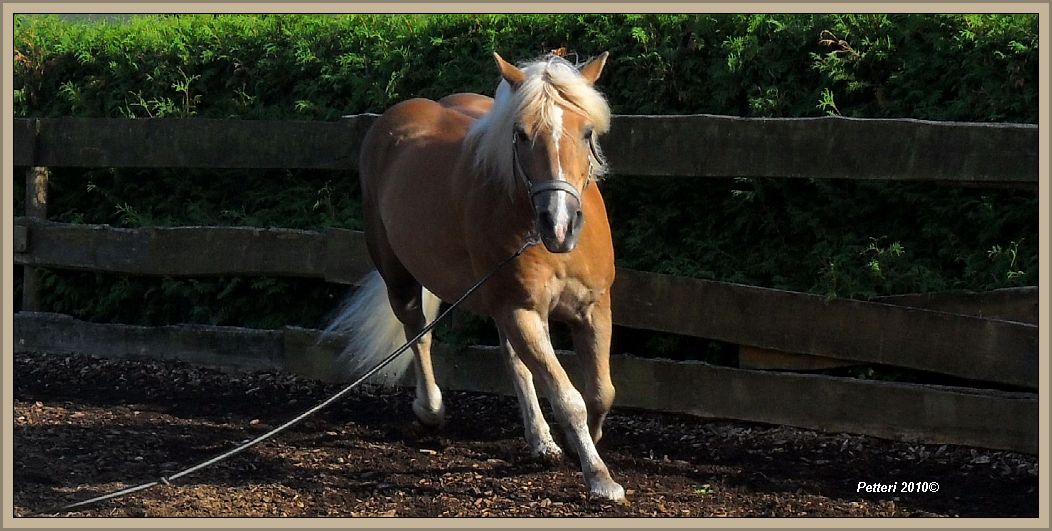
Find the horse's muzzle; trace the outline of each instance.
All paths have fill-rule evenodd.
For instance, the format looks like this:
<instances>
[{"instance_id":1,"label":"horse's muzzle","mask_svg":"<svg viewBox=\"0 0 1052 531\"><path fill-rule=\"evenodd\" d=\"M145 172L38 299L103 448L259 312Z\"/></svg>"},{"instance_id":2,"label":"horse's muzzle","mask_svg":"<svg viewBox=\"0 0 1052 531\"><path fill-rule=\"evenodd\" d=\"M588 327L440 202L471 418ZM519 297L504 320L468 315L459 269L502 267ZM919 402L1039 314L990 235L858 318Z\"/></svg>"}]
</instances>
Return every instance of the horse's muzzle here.
<instances>
[{"instance_id":1,"label":"horse's muzzle","mask_svg":"<svg viewBox=\"0 0 1052 531\"><path fill-rule=\"evenodd\" d=\"M579 199L563 190L551 190L534 196L533 203L535 214L535 226L543 244L550 253L564 253L572 251L576 246L583 226L584 218Z\"/></svg>"}]
</instances>

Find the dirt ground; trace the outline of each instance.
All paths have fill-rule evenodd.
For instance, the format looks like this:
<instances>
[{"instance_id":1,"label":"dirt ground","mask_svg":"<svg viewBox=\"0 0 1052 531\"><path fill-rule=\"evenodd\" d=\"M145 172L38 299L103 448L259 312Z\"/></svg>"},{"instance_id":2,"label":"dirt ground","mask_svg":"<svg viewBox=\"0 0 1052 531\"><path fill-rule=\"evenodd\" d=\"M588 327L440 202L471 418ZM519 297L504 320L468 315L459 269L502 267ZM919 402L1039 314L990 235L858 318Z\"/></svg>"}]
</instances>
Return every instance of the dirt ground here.
<instances>
[{"instance_id":1,"label":"dirt ground","mask_svg":"<svg viewBox=\"0 0 1052 531\"><path fill-rule=\"evenodd\" d=\"M981 517L1038 516L1038 472L1036 456L949 446L906 444L859 436L614 409L599 448L615 478L625 486L630 501L626 506L588 500L578 467L570 460L553 467L530 459L514 399L447 391L448 423L439 433L424 432L411 421L411 393L369 391L353 395L281 435L227 461L168 485L109 501L65 516L442 517L714 517L883 517ZM340 387L273 373L229 374L172 362L128 362L81 357L17 354L14 361L14 501L16 517L171 474L273 427L335 392ZM938 482L939 492L858 493L860 483Z\"/></svg>"}]
</instances>

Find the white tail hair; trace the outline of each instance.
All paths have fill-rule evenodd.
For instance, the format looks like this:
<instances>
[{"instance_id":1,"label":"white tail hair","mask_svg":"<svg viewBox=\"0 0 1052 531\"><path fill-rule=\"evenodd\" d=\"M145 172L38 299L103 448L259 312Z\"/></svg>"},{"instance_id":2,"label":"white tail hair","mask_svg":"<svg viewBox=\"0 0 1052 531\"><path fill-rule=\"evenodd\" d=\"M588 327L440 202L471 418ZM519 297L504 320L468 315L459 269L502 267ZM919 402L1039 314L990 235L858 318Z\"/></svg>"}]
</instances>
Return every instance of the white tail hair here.
<instances>
[{"instance_id":1,"label":"white tail hair","mask_svg":"<svg viewBox=\"0 0 1052 531\"><path fill-rule=\"evenodd\" d=\"M349 339L337 360L337 365L348 381L355 379L374 367L395 350L407 341L403 324L397 319L390 305L386 285L378 271L374 270L363 278L359 288L345 301L338 311L337 315L323 331L323 337L335 334L346 335ZM387 386L397 385L411 369L413 352L409 349L371 378L369 382ZM440 300L426 289L422 289L422 307L426 321L430 323L438 314Z\"/></svg>"}]
</instances>

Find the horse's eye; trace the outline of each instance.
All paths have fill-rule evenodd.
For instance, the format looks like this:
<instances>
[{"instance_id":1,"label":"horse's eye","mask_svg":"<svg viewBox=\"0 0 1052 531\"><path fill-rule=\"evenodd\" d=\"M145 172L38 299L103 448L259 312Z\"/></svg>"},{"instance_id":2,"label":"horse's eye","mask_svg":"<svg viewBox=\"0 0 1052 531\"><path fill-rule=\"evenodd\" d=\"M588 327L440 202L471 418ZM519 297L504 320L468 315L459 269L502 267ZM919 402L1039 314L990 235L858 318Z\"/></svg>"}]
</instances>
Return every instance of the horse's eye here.
<instances>
[{"instance_id":1,"label":"horse's eye","mask_svg":"<svg viewBox=\"0 0 1052 531\"><path fill-rule=\"evenodd\" d=\"M517 140L524 142L528 141L528 136L524 128L520 126L516 126L514 132Z\"/></svg>"},{"instance_id":2,"label":"horse's eye","mask_svg":"<svg viewBox=\"0 0 1052 531\"><path fill-rule=\"evenodd\" d=\"M590 127L584 130L582 135L584 140L590 142L592 138L593 134L593 129Z\"/></svg>"}]
</instances>

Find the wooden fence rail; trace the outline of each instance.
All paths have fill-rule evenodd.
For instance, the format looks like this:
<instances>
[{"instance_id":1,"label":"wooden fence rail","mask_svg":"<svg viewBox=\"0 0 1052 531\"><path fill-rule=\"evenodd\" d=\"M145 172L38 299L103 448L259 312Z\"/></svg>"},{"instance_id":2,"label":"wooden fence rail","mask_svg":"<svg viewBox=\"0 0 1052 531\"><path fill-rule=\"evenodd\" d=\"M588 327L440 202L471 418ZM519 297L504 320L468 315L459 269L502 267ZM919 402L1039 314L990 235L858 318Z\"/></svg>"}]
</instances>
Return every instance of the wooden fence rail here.
<instances>
[{"instance_id":1,"label":"wooden fence rail","mask_svg":"<svg viewBox=\"0 0 1052 531\"><path fill-rule=\"evenodd\" d=\"M1037 388L1038 338L1037 325L880 303L828 298L815 295L644 272L619 268L613 290L614 320L618 325L720 340L743 345L936 372L964 378L1031 388ZM266 275L317 278L340 283L354 283L372 268L361 232L337 229L320 232L299 230L222 227L186 227L122 229L107 226L45 222L19 218L15 226L25 227L26 241L16 242L15 264L145 275L191 276L212 275Z\"/></svg>"},{"instance_id":2,"label":"wooden fence rail","mask_svg":"<svg viewBox=\"0 0 1052 531\"><path fill-rule=\"evenodd\" d=\"M83 167L355 170L361 141L377 115L365 114L332 122L187 119L132 120L76 118L17 119L14 130L14 165L29 167L27 197L44 199L14 226L15 261L29 272L38 267L166 276L265 275L314 278L351 285L372 268L361 232L336 229L313 231L243 227L126 228L46 222L46 167ZM742 345L753 357L781 353L804 354L802 366L832 366L844 362L879 364L933 372L991 384L1037 389L1039 368L1036 287L992 293L895 296L872 302L824 298L816 295L619 269L613 292L616 325L715 339ZM1036 188L1039 178L1037 125L822 118L760 119L692 114L688 116L617 116L604 144L614 173L628 176L819 178L946 182L956 185ZM904 384L728 368L621 356L613 361L619 405L939 443L951 443L1036 452L1038 404L1035 394ZM312 330L290 328L274 331L202 326L139 327L85 323L65 316L24 312L15 316L16 350L80 352L107 356L169 358L252 369L282 369L322 378L331 377L333 349ZM508 392L507 382L478 376L503 373L488 348L476 347L455 353L439 350L438 378L452 389ZM571 376L575 357L563 353ZM29 288L26 309L36 307Z\"/></svg>"},{"instance_id":3,"label":"wooden fence rail","mask_svg":"<svg viewBox=\"0 0 1052 531\"><path fill-rule=\"evenodd\" d=\"M664 116L617 115L603 144L615 174L646 176L819 178L944 181L1037 187L1038 178L1038 129L1036 125L941 122L904 119L798 118L746 118L706 115ZM363 113L332 122L195 119L143 119L61 118L23 119L15 120L14 163L21 166L216 168L307 168L331 170L355 170L361 139L377 115Z\"/></svg>"},{"instance_id":4,"label":"wooden fence rail","mask_svg":"<svg viewBox=\"0 0 1052 531\"><path fill-rule=\"evenodd\" d=\"M1038 400L1035 394L980 391L964 388L907 384L718 367L699 362L679 362L616 355L612 359L612 375L618 391L615 406L710 417L781 424L819 430L849 432L895 439L942 444L959 444L1036 453L1038 445ZM64 315L23 312L15 315L15 350L58 354L77 353L113 358L178 360L227 369L258 370L284 370L328 381L340 380L335 363L338 341L323 341L317 330L294 328L268 330L192 325L153 327L89 323ZM436 376L445 389L514 394L494 347L473 347L455 352L438 345L434 351ZM559 356L572 379L579 381L576 356L560 351Z\"/></svg>"},{"instance_id":5,"label":"wooden fence rail","mask_svg":"<svg viewBox=\"0 0 1052 531\"><path fill-rule=\"evenodd\" d=\"M877 297L874 301L885 303L994 319L1006 320L1037 324L1039 319L1039 291L1037 286L1024 286L983 291L960 290L947 292L915 293Z\"/></svg>"}]
</instances>

